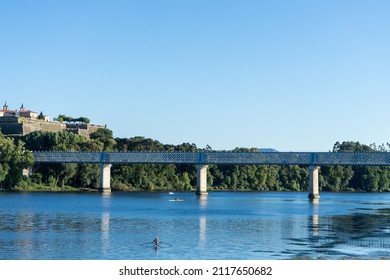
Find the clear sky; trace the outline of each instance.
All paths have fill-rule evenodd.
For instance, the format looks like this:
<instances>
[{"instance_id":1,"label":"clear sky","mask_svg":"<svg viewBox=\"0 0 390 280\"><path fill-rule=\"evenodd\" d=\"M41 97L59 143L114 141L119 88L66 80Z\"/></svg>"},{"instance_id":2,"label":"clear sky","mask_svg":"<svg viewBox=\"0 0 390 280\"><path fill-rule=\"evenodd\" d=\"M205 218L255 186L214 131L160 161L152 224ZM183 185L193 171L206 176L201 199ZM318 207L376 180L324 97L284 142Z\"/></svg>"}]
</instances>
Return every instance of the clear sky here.
<instances>
[{"instance_id":1,"label":"clear sky","mask_svg":"<svg viewBox=\"0 0 390 280\"><path fill-rule=\"evenodd\" d=\"M167 144L195 143L200 148L209 145L216 150L240 147L271 147L281 151L329 151L336 141L358 141L365 144L390 142L390 1L386 0L170 0L0 0L0 103L7 101L10 109L18 109L23 102L26 108L55 117L62 114L74 117L84 116L90 118L92 123L107 125L117 137L145 136Z\"/></svg>"}]
</instances>

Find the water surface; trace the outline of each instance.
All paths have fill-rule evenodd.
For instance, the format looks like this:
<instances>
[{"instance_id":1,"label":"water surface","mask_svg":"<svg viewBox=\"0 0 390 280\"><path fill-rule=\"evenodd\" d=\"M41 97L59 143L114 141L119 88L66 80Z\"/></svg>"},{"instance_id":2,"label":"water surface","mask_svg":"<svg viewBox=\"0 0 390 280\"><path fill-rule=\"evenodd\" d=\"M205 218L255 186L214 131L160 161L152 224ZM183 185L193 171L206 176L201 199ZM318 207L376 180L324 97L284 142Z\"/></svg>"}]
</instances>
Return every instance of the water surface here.
<instances>
[{"instance_id":1,"label":"water surface","mask_svg":"<svg viewBox=\"0 0 390 280\"><path fill-rule=\"evenodd\" d=\"M193 192L172 194L164 193L113 193L109 195L94 193L0 193L0 259L22 260L39 259L131 259L180 259L184 260L201 259L390 259L390 193L367 194L353 193L321 193L321 198L318 203L310 203L306 193L233 193L225 192L211 193L206 197L198 197ZM156 251L151 243L156 234L163 241L162 246ZM182 203L169 201L177 197L183 199Z\"/></svg>"}]
</instances>

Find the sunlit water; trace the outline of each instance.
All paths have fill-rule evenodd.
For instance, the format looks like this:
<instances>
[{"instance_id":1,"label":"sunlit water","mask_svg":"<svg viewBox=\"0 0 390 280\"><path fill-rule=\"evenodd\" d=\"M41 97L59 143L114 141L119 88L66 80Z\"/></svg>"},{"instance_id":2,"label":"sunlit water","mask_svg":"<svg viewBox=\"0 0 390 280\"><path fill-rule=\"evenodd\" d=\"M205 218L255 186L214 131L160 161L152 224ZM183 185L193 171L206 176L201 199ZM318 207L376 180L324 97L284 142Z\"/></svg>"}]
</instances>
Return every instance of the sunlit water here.
<instances>
[{"instance_id":1,"label":"sunlit water","mask_svg":"<svg viewBox=\"0 0 390 280\"><path fill-rule=\"evenodd\" d=\"M113 193L109 195L94 193L0 193L0 259L22 260L39 259L174 259L187 260L196 259L390 259L390 194L321 193L321 199L317 204L308 202L307 193L223 193L211 193L202 199L193 193L179 193L172 195L165 193ZM157 234L162 241L161 247L156 251L151 242ZM177 197L184 200L180 202L169 201Z\"/></svg>"}]
</instances>

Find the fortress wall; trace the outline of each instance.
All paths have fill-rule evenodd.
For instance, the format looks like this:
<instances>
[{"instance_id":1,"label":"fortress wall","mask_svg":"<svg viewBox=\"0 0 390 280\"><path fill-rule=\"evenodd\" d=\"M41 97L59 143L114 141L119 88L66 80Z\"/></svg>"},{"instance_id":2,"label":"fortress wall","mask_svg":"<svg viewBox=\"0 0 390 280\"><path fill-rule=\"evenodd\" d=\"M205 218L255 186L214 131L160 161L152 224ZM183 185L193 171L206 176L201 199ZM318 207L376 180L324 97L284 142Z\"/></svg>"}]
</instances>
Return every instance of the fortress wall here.
<instances>
[{"instance_id":1,"label":"fortress wall","mask_svg":"<svg viewBox=\"0 0 390 280\"><path fill-rule=\"evenodd\" d=\"M86 129L72 128L67 128L66 131L76 134L84 136L88 139L89 139L89 134L87 130Z\"/></svg>"},{"instance_id":2,"label":"fortress wall","mask_svg":"<svg viewBox=\"0 0 390 280\"><path fill-rule=\"evenodd\" d=\"M8 135L25 135L30 133L34 131L47 131L51 132L68 131L77 134L82 135L88 138L90 134L96 131L101 128L105 128L105 126L84 124L72 124L46 121L42 120L36 120L27 118L11 116L5 117L0 117L0 127L3 134Z\"/></svg>"},{"instance_id":3,"label":"fortress wall","mask_svg":"<svg viewBox=\"0 0 390 280\"><path fill-rule=\"evenodd\" d=\"M72 124L72 125L67 124L66 127L67 127L66 130L67 131L80 135L84 136L88 139L90 138L90 134L96 132L98 129L103 128L104 128L104 126L94 125L88 125L84 124L80 125L76 125Z\"/></svg>"},{"instance_id":4,"label":"fortress wall","mask_svg":"<svg viewBox=\"0 0 390 280\"><path fill-rule=\"evenodd\" d=\"M88 125L86 124L79 124L71 123L67 123L66 126L67 129L87 129Z\"/></svg>"},{"instance_id":5,"label":"fortress wall","mask_svg":"<svg viewBox=\"0 0 390 280\"><path fill-rule=\"evenodd\" d=\"M21 135L23 132L23 128L22 124L16 123L12 123L6 124L8 123L0 123L0 127L1 131L4 135Z\"/></svg>"},{"instance_id":6,"label":"fortress wall","mask_svg":"<svg viewBox=\"0 0 390 280\"><path fill-rule=\"evenodd\" d=\"M84 135L86 132L88 135L96 131L101 128L105 128L105 126L98 125L82 124L66 124L66 126L67 130L71 131L75 130L81 132L78 134Z\"/></svg>"},{"instance_id":7,"label":"fortress wall","mask_svg":"<svg viewBox=\"0 0 390 280\"><path fill-rule=\"evenodd\" d=\"M5 124L15 123L19 123L19 119L18 117L10 116L2 116L4 117L0 117L0 124L6 123Z\"/></svg>"},{"instance_id":8,"label":"fortress wall","mask_svg":"<svg viewBox=\"0 0 390 280\"><path fill-rule=\"evenodd\" d=\"M54 132L63 131L66 127L66 125L61 123L51 122L36 120L27 119L23 119L23 135L25 135L34 131L38 131L42 130L45 131Z\"/></svg>"},{"instance_id":9,"label":"fortress wall","mask_svg":"<svg viewBox=\"0 0 390 280\"><path fill-rule=\"evenodd\" d=\"M88 134L90 134L95 132L99 129L106 128L106 126L98 125L88 125L87 132L88 130Z\"/></svg>"},{"instance_id":10,"label":"fortress wall","mask_svg":"<svg viewBox=\"0 0 390 280\"><path fill-rule=\"evenodd\" d=\"M19 135L23 133L23 127L21 123L19 123L19 119L16 117L10 116L0 117L0 128L2 133L6 135Z\"/></svg>"}]
</instances>

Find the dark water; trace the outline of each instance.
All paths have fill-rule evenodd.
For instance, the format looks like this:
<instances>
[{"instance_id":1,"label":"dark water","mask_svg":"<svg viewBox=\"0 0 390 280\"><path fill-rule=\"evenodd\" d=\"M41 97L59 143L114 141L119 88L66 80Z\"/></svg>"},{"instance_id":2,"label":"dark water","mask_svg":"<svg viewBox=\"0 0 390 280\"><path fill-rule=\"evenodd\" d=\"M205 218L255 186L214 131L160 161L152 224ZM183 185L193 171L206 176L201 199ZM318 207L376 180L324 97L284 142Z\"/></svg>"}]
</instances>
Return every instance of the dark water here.
<instances>
[{"instance_id":1,"label":"dark water","mask_svg":"<svg viewBox=\"0 0 390 280\"><path fill-rule=\"evenodd\" d=\"M310 203L305 193L210 193L205 199L201 199L193 193L179 193L172 195L165 193L113 193L109 195L81 193L0 193L0 259L22 260L41 259L134 259L178 259L182 260L199 259L380 259L390 259L390 194L321 193L321 200L316 204ZM156 252L151 243L156 234L163 242ZM176 197L180 197L183 202L170 202Z\"/></svg>"}]
</instances>

